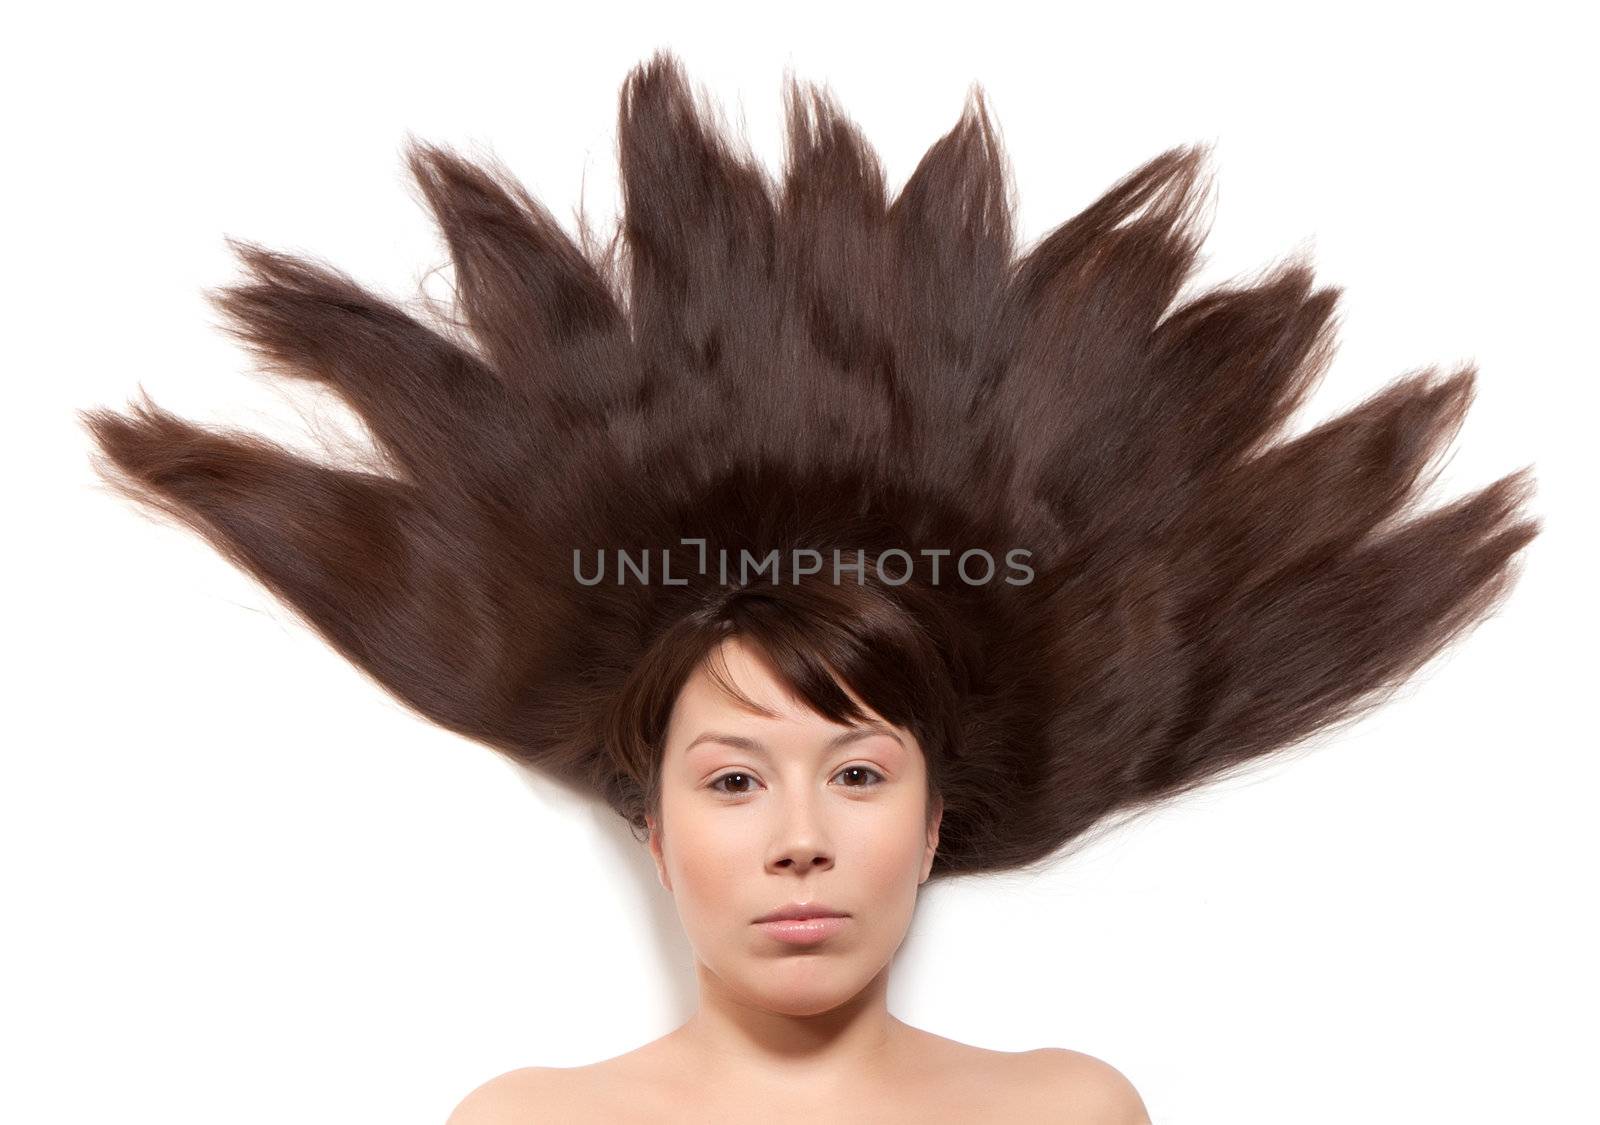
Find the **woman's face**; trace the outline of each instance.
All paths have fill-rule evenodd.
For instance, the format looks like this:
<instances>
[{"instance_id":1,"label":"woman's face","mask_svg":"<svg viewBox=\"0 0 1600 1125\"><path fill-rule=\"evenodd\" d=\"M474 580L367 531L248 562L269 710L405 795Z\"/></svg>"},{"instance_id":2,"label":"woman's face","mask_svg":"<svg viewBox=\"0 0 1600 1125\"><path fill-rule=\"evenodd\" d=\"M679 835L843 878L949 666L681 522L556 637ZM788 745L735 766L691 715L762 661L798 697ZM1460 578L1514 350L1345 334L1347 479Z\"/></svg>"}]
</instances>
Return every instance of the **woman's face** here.
<instances>
[{"instance_id":1,"label":"woman's face","mask_svg":"<svg viewBox=\"0 0 1600 1125\"><path fill-rule=\"evenodd\" d=\"M929 876L938 841L939 805L928 819L926 766L922 750L910 732L890 725L845 689L876 726L835 725L788 694L760 651L732 638L720 648L728 680L774 717L753 713L719 687L702 665L685 684L669 720L661 769L660 820L650 816L650 849L701 966L746 1003L792 1016L822 1013L851 999L886 968L907 933L919 887ZM757 918L794 903L829 907L849 915L820 940L786 942Z\"/></svg>"}]
</instances>

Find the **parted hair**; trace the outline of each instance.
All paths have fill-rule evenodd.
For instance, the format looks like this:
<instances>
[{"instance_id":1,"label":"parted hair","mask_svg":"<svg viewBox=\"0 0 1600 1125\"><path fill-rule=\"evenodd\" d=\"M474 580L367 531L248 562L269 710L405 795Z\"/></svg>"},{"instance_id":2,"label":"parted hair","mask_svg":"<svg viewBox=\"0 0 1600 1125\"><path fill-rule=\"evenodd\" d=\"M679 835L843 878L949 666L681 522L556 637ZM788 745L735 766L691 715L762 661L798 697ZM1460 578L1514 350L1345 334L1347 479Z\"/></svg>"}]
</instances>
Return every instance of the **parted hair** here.
<instances>
[{"instance_id":1,"label":"parted hair","mask_svg":"<svg viewBox=\"0 0 1600 1125\"><path fill-rule=\"evenodd\" d=\"M1019 251L1009 172L981 87L891 200L878 157L826 89L785 79L785 166L775 179L733 139L672 54L660 50L626 76L619 103L622 215L610 240L570 234L494 159L407 138L406 163L441 230L453 268L454 307L402 307L325 263L229 238L249 276L207 294L268 376L319 383L343 397L372 436L365 463L310 459L254 433L179 419L143 394L127 411L81 410L97 472L119 492L183 523L259 581L374 681L425 718L599 796L638 829L656 806L663 731L685 677L729 635L752 641L806 704L839 723L863 717L840 685L919 739L943 814L933 876L1014 869L1046 860L1115 813L1138 811L1365 714L1499 606L1540 523L1521 510L1534 488L1530 465L1443 506L1420 503L1474 396L1475 366L1409 372L1340 415L1289 438L1286 427L1331 362L1338 288L1316 285L1304 259L1179 299L1201 249L1207 146L1171 148L1115 183L1087 208ZM796 558L815 551L826 565L757 575L718 562ZM1025 559L1024 568L969 581L972 560Z\"/></svg>"}]
</instances>

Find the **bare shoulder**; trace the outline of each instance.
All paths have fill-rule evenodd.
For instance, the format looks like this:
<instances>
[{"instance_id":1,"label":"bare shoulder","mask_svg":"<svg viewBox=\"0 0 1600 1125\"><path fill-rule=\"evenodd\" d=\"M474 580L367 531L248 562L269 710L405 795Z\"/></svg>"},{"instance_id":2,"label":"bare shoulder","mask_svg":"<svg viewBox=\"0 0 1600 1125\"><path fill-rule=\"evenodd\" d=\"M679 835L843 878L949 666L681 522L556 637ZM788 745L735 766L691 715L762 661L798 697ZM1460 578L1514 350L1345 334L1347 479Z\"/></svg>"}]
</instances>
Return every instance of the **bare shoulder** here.
<instances>
[{"instance_id":1,"label":"bare shoulder","mask_svg":"<svg viewBox=\"0 0 1600 1125\"><path fill-rule=\"evenodd\" d=\"M561 1067L523 1067L494 1077L471 1091L453 1110L445 1125L536 1125L567 1120L571 1104L570 1083Z\"/></svg>"},{"instance_id":2,"label":"bare shoulder","mask_svg":"<svg viewBox=\"0 0 1600 1125\"><path fill-rule=\"evenodd\" d=\"M1150 1125L1149 1113L1141 1097L1129 1079L1112 1065L1088 1054L1061 1048L1042 1048L1021 1053L1020 1061L1032 1070L1030 1088L1040 1098L1040 1109L1056 1114L1070 1110L1073 1120L1089 1125Z\"/></svg>"},{"instance_id":3,"label":"bare shoulder","mask_svg":"<svg viewBox=\"0 0 1600 1125\"><path fill-rule=\"evenodd\" d=\"M458 1105L445 1125L545 1125L556 1121L564 1125L613 1122L635 1112L638 1104L654 1101L664 1104L681 1092L671 1083L676 1074L663 1065L658 1042L597 1063L568 1067L524 1067L497 1076L472 1091Z\"/></svg>"},{"instance_id":4,"label":"bare shoulder","mask_svg":"<svg viewBox=\"0 0 1600 1125\"><path fill-rule=\"evenodd\" d=\"M1009 1118L1018 1121L1045 1121L1078 1125L1152 1125L1147 1108L1131 1082L1114 1066L1086 1053L1060 1048L1045 1048L1016 1052L980 1048L911 1028L924 1073L939 1076L928 1083L939 1088L943 1099L950 1105L969 1103L985 1112L993 1112L996 1091L1006 1091Z\"/></svg>"}]
</instances>

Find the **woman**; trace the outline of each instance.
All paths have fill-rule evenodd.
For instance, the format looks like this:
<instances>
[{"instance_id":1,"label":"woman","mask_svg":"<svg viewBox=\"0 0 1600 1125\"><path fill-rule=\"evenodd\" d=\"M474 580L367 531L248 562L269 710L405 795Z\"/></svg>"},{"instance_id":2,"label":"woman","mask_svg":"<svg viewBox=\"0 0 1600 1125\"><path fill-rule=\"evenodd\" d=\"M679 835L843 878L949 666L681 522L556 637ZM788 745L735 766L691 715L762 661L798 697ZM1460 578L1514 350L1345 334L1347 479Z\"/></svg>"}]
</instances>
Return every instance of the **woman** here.
<instances>
[{"instance_id":1,"label":"woman","mask_svg":"<svg viewBox=\"0 0 1600 1125\"><path fill-rule=\"evenodd\" d=\"M1112 1066L1073 1051L988 1052L908 1028L885 1010L885 974L925 879L1031 866L1113 822L1363 713L1496 608L1537 525L1519 510L1532 485L1526 468L1434 512L1414 512L1420 480L1466 414L1475 372L1417 373L1294 439L1277 440L1331 357L1335 289L1315 289L1302 262L1172 305L1199 251L1200 148L1162 153L1017 259L1003 158L981 101L932 147L892 204L872 150L824 95L789 89L789 159L780 185L709 128L675 60L661 53L629 75L622 97L623 258L574 241L510 177L429 145L413 148L410 165L450 244L464 324L426 325L331 268L241 244L253 280L218 295L236 335L281 373L335 388L372 430L380 463L358 469L315 463L252 435L205 430L153 406L85 414L112 483L183 520L276 592L346 656L429 719L597 793L647 840L696 952L702 1006L681 1029L630 1054L574 1070L522 1069L493 1080L461 1102L455 1120L722 1119L804 1112L877 1120L1141 1121L1140 1097ZM785 926L766 916L820 905L847 917Z\"/></svg>"},{"instance_id":2,"label":"woman","mask_svg":"<svg viewBox=\"0 0 1600 1125\"><path fill-rule=\"evenodd\" d=\"M1141 1098L1122 1073L1090 1055L1053 1048L1017 1053L978 1049L910 1027L890 1014L885 1001L890 961L906 936L920 885L928 880L938 848L942 810L917 735L837 684L857 715L837 722L814 710L760 646L767 644L799 673L820 649L832 655L833 622L773 616L770 620L803 622L800 634L730 633L706 653L679 694L664 732L648 846L695 952L700 1008L686 1024L635 1051L582 1068L522 1068L487 1082L458 1105L450 1125L522 1122L834 1120L869 1122L1149 1122ZM908 680L913 663L887 665L888 676ZM809 921L762 921L779 914L804 915ZM849 617L840 633L855 640Z\"/></svg>"}]
</instances>

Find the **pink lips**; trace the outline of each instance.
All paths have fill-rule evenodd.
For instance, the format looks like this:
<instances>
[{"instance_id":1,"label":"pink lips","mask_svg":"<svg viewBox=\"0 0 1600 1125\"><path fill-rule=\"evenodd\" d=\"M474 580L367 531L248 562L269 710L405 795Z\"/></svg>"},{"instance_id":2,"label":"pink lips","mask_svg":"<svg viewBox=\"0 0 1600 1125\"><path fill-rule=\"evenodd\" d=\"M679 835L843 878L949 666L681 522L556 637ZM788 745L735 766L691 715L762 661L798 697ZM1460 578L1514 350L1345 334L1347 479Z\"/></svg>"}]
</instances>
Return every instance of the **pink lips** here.
<instances>
[{"instance_id":1,"label":"pink lips","mask_svg":"<svg viewBox=\"0 0 1600 1125\"><path fill-rule=\"evenodd\" d=\"M822 941L843 929L849 918L836 915L801 919L786 919L755 923L769 936L783 943L801 945L814 944Z\"/></svg>"},{"instance_id":2,"label":"pink lips","mask_svg":"<svg viewBox=\"0 0 1600 1125\"><path fill-rule=\"evenodd\" d=\"M846 913L817 902L802 903L792 902L770 912L755 920L755 924L771 937L786 944L805 945L821 942L843 928L849 919Z\"/></svg>"}]
</instances>

